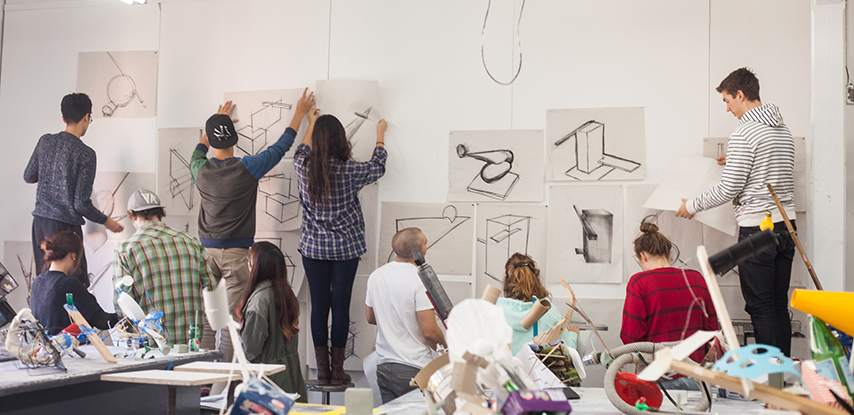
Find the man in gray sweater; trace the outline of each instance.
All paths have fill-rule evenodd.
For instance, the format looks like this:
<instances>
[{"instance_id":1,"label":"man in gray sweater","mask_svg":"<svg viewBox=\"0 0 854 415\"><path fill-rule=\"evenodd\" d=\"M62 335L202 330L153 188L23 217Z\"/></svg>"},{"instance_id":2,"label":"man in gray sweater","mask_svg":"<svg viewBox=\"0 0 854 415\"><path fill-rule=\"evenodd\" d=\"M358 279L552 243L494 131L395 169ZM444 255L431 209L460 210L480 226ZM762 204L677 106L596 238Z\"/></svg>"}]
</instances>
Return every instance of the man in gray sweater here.
<instances>
[{"instance_id":1,"label":"man in gray sweater","mask_svg":"<svg viewBox=\"0 0 854 415\"><path fill-rule=\"evenodd\" d=\"M38 184L35 210L33 211L32 242L37 275L42 271L44 255L40 245L43 240L60 231L69 230L82 237L82 226L85 222L84 217L95 223L104 224L110 231L118 233L123 231L123 227L118 223L101 212L92 204L91 195L96 169L96 155L94 150L82 142L80 138L86 133L92 121L91 109L92 105L90 98L85 93L74 93L64 96L61 102L62 117L67 126L64 131L54 134L45 134L39 140L24 172L24 182ZM84 256L79 271L75 275L86 287L89 283L88 270Z\"/></svg>"}]
</instances>

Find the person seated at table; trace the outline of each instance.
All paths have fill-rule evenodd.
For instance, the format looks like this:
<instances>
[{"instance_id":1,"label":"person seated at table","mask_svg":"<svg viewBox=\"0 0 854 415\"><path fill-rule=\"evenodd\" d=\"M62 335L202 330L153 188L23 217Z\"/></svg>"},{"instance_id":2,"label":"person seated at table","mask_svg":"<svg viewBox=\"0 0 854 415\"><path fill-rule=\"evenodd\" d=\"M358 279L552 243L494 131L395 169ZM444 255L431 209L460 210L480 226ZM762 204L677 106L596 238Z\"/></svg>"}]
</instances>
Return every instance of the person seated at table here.
<instances>
[{"instance_id":1,"label":"person seated at table","mask_svg":"<svg viewBox=\"0 0 854 415\"><path fill-rule=\"evenodd\" d=\"M511 350L514 355L525 345L532 342L535 336L542 333L559 323L563 317L553 306L531 328L524 328L521 321L532 308L534 301L541 299L548 299L551 295L540 280L540 271L535 261L528 256L520 253L514 253L505 264L505 273L503 287L503 297L498 299L496 304L503 309L506 321L512 327L513 331ZM572 326L563 331L559 338L563 340L567 347L576 348L579 326Z\"/></svg>"},{"instance_id":2,"label":"person seated at table","mask_svg":"<svg viewBox=\"0 0 854 415\"><path fill-rule=\"evenodd\" d=\"M57 233L41 242L41 248L45 253L44 260L46 269L33 280L30 297L31 311L50 335L55 335L71 324L70 318L63 306L67 303L66 294L72 294L74 305L92 327L105 330L110 328L118 322L116 313L106 313L101 307L94 296L87 290L79 279L72 277L77 271L83 258L83 246L80 237L72 231L66 230Z\"/></svg>"},{"instance_id":3,"label":"person seated at table","mask_svg":"<svg viewBox=\"0 0 854 415\"><path fill-rule=\"evenodd\" d=\"M426 294L414 261L414 249L425 256L427 249L427 238L419 228L406 228L394 234L391 246L397 258L375 270L369 277L365 302L366 318L369 324L377 325L376 347L377 357L377 382L384 404L413 390L410 381L421 369L433 360L432 351L440 345L447 347L443 332L438 326L433 306Z\"/></svg>"},{"instance_id":4,"label":"person seated at table","mask_svg":"<svg viewBox=\"0 0 854 415\"><path fill-rule=\"evenodd\" d=\"M652 223L643 222L640 226L641 235L634 240L634 251L643 271L633 275L627 285L620 337L624 344L636 342L673 342L683 340L698 331L718 331L718 321L715 309L703 276L695 270L674 268L670 265L672 242L658 231L658 226ZM707 346L696 351L690 355L691 359L699 363L703 360L708 350ZM696 389L692 382L682 385L692 389Z\"/></svg>"},{"instance_id":5,"label":"person seated at table","mask_svg":"<svg viewBox=\"0 0 854 415\"><path fill-rule=\"evenodd\" d=\"M249 249L248 262L250 272L243 298L238 309L238 316L242 323L241 335L246 357L252 363L285 365L286 369L268 377L286 392L300 394L298 402L307 403L307 393L301 370L301 365L298 350L298 333L299 303L289 283L284 255L279 248L270 242L263 241L254 243Z\"/></svg>"}]
</instances>

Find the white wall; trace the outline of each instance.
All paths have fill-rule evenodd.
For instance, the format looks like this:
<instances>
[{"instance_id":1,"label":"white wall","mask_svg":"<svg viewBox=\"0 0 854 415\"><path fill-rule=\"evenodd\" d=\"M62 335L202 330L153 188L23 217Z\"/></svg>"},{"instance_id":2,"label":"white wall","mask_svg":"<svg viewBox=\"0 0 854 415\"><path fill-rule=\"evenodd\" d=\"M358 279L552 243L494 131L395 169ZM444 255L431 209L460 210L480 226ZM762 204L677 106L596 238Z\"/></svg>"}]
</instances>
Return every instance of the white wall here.
<instances>
[{"instance_id":1,"label":"white wall","mask_svg":"<svg viewBox=\"0 0 854 415\"><path fill-rule=\"evenodd\" d=\"M99 170L154 171L155 129L201 125L228 91L302 87L318 79L378 79L385 117L390 121L388 174L379 182L381 201L446 201L448 138L449 130L545 128L545 111L551 108L645 106L647 183L660 181L675 154L700 155L703 136L727 136L737 124L713 89L731 70L741 66L754 67L762 84L762 101L778 103L794 135L809 137L810 129L810 0L716 0L707 2L674 0L559 0L527 2L521 25L523 68L514 86L501 87L487 78L480 59L481 33L486 2L347 0L324 2L289 0L171 0L140 6L127 6L114 0L12 1L6 8L0 88L0 142L6 150L0 194L7 195L0 224L0 240L28 240L36 186L23 184L22 171L39 135L62 130L58 101L76 86L77 54L82 51L127 50L160 50L157 120L98 119L85 139L99 154ZM494 1L486 36L486 62L499 79L508 80L514 67L513 26L521 1ZM623 299L625 284L575 286L581 298ZM746 317L738 288L725 290L733 317ZM809 240L809 223L802 223L800 232ZM612 331L619 331L619 322L608 322Z\"/></svg>"}]
</instances>

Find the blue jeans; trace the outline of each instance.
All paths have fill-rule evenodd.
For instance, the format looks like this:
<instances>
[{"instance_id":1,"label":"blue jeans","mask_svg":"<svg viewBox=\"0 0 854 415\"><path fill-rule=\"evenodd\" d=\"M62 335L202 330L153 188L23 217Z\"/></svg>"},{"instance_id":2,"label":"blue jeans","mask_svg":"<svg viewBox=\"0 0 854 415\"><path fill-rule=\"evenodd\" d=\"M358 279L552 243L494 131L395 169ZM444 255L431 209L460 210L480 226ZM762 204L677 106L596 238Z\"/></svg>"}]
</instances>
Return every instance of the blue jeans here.
<instances>
[{"instance_id":1,"label":"blue jeans","mask_svg":"<svg viewBox=\"0 0 854 415\"><path fill-rule=\"evenodd\" d=\"M377 366L377 383L380 390L383 403L384 404L415 389L415 386L410 386L411 379L414 378L421 369L403 364L397 363L384 363Z\"/></svg>"},{"instance_id":2,"label":"blue jeans","mask_svg":"<svg viewBox=\"0 0 854 415\"><path fill-rule=\"evenodd\" d=\"M791 322L788 309L788 291L795 248L793 240L784 223L780 222L773 225L779 242L778 246L760 253L738 266L742 293L746 304L744 309L751 317L756 343L778 347L785 355L790 356L791 350ZM739 234L739 242L760 231L758 227L742 227Z\"/></svg>"},{"instance_id":3,"label":"blue jeans","mask_svg":"<svg viewBox=\"0 0 854 415\"><path fill-rule=\"evenodd\" d=\"M330 309L332 313L331 333L332 347L339 348L345 348L348 336L350 321L350 306L352 289L358 265L359 258L342 261L316 260L303 256L302 260L310 291L311 311L311 331L313 339L314 347L327 347L329 343L329 328L328 324Z\"/></svg>"}]
</instances>

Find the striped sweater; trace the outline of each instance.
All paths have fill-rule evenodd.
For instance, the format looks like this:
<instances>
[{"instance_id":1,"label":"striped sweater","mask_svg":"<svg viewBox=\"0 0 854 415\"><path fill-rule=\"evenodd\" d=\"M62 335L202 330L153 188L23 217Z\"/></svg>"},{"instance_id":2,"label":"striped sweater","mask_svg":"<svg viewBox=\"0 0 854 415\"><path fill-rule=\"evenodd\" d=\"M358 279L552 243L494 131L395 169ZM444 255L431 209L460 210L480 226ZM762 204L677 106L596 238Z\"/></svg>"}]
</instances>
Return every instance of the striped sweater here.
<instances>
[{"instance_id":1,"label":"striped sweater","mask_svg":"<svg viewBox=\"0 0 854 415\"><path fill-rule=\"evenodd\" d=\"M770 183L776 191L789 218L795 218L794 189L794 140L779 111L778 107L772 104L765 104L748 111L740 118L739 125L729 138L726 163L722 173L721 181L710 189L686 203L686 208L691 215L722 205L732 200L736 219L740 227L759 226L769 210L775 223L783 220L766 185Z\"/></svg>"}]
</instances>

